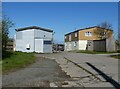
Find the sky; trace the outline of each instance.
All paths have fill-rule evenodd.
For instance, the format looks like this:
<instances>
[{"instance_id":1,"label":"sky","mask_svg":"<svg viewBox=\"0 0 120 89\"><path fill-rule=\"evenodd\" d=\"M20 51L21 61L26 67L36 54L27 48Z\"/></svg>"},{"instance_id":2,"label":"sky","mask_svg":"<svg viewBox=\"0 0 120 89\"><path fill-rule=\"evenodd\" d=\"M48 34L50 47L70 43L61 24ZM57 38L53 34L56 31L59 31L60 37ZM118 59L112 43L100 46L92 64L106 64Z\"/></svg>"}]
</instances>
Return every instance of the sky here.
<instances>
[{"instance_id":1,"label":"sky","mask_svg":"<svg viewBox=\"0 0 120 89\"><path fill-rule=\"evenodd\" d=\"M10 34L8 35L12 38L14 37L16 28L21 28L31 26L37 26L54 30L55 34L54 35L54 39L55 43L64 43L64 36L65 34L78 29L81 29L89 27L96 26L101 23L105 21L110 22L108 23L112 24L114 33L115 34L115 38L117 38L118 28L118 3L116 2L3 2L2 4L3 14L4 14L10 17L10 18L15 24L15 26L10 29Z\"/></svg>"}]
</instances>

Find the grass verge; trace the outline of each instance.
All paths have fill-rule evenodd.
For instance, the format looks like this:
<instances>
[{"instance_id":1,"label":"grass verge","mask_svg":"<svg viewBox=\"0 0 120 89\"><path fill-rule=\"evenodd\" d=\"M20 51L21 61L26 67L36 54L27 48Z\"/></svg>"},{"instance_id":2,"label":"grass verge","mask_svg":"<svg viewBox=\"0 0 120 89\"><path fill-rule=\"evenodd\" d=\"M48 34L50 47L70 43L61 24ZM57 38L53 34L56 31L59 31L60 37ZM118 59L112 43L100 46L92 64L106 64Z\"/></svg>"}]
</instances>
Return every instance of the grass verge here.
<instances>
[{"instance_id":1,"label":"grass verge","mask_svg":"<svg viewBox=\"0 0 120 89\"><path fill-rule=\"evenodd\" d=\"M118 59L120 59L120 54L118 55L112 55L111 57Z\"/></svg>"},{"instance_id":2,"label":"grass verge","mask_svg":"<svg viewBox=\"0 0 120 89\"><path fill-rule=\"evenodd\" d=\"M8 55L10 56L4 56L2 60L2 72L5 73L16 70L16 69L24 67L28 65L29 64L33 63L35 60L34 53L29 53L15 52L6 52L5 55L9 54Z\"/></svg>"},{"instance_id":3,"label":"grass verge","mask_svg":"<svg viewBox=\"0 0 120 89\"><path fill-rule=\"evenodd\" d=\"M106 54L117 53L115 52L100 52L94 51L82 50L76 50L74 51L70 51L72 52L81 53L94 54Z\"/></svg>"}]
</instances>

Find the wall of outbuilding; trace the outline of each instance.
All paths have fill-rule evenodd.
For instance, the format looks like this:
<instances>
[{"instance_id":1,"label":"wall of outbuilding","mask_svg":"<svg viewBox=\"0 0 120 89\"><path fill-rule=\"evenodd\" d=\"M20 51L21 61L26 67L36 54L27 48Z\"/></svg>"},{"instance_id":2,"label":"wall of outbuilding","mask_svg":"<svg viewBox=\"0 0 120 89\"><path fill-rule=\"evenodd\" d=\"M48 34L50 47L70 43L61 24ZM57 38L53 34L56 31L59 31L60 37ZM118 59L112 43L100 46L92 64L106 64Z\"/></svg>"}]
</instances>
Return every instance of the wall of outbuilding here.
<instances>
[{"instance_id":1,"label":"wall of outbuilding","mask_svg":"<svg viewBox=\"0 0 120 89\"><path fill-rule=\"evenodd\" d=\"M34 50L34 29L32 29L28 30L20 31L16 32L16 51L29 52L33 52ZM30 46L30 50L27 50L26 47L28 43Z\"/></svg>"},{"instance_id":2,"label":"wall of outbuilding","mask_svg":"<svg viewBox=\"0 0 120 89\"><path fill-rule=\"evenodd\" d=\"M45 53L43 52L52 53L52 44L48 45L44 45L43 42L44 40L48 40L52 41L52 35L53 37L52 32L42 31L44 30L32 29L26 29L28 30L18 31L16 32L15 45L15 51L30 52L38 52ZM30 46L30 50L27 50L26 47L29 43Z\"/></svg>"}]
</instances>

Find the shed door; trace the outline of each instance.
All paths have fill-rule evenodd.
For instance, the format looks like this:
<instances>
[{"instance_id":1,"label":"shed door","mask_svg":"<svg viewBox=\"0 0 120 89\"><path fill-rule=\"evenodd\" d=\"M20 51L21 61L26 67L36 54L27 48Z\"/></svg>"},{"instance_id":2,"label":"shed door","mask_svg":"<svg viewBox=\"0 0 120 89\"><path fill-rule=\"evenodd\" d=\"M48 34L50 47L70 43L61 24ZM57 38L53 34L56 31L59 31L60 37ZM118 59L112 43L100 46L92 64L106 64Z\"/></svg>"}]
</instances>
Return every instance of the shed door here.
<instances>
[{"instance_id":1,"label":"shed door","mask_svg":"<svg viewBox=\"0 0 120 89\"><path fill-rule=\"evenodd\" d=\"M94 43L94 51L106 51L106 40L97 40L93 41Z\"/></svg>"},{"instance_id":2,"label":"shed door","mask_svg":"<svg viewBox=\"0 0 120 89\"><path fill-rule=\"evenodd\" d=\"M41 52L42 54L43 50L43 40L41 39L35 39L35 52Z\"/></svg>"}]
</instances>

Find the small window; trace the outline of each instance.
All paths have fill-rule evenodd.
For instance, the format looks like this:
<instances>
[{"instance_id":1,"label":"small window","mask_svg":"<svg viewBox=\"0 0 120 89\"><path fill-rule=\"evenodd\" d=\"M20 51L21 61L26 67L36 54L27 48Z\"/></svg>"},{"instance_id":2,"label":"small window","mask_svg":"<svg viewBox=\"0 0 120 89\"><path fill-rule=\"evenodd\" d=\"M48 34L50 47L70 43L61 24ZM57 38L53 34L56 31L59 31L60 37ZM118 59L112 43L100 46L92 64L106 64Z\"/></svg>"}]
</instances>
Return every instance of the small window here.
<instances>
[{"instance_id":1,"label":"small window","mask_svg":"<svg viewBox=\"0 0 120 89\"><path fill-rule=\"evenodd\" d=\"M71 41L71 33L69 36L69 41Z\"/></svg>"},{"instance_id":2,"label":"small window","mask_svg":"<svg viewBox=\"0 0 120 89\"><path fill-rule=\"evenodd\" d=\"M52 42L50 41L44 41L44 44L52 44Z\"/></svg>"},{"instance_id":3,"label":"small window","mask_svg":"<svg viewBox=\"0 0 120 89\"><path fill-rule=\"evenodd\" d=\"M77 37L77 33L75 33L75 37Z\"/></svg>"},{"instance_id":4,"label":"small window","mask_svg":"<svg viewBox=\"0 0 120 89\"><path fill-rule=\"evenodd\" d=\"M92 32L89 32L89 36L92 36Z\"/></svg>"},{"instance_id":5,"label":"small window","mask_svg":"<svg viewBox=\"0 0 120 89\"><path fill-rule=\"evenodd\" d=\"M92 32L85 32L85 36L92 36Z\"/></svg>"},{"instance_id":6,"label":"small window","mask_svg":"<svg viewBox=\"0 0 120 89\"><path fill-rule=\"evenodd\" d=\"M74 42L74 47L76 47L77 46L77 42Z\"/></svg>"},{"instance_id":7,"label":"small window","mask_svg":"<svg viewBox=\"0 0 120 89\"><path fill-rule=\"evenodd\" d=\"M104 32L104 35L106 35L106 32Z\"/></svg>"},{"instance_id":8,"label":"small window","mask_svg":"<svg viewBox=\"0 0 120 89\"><path fill-rule=\"evenodd\" d=\"M88 36L88 32L85 32L85 36Z\"/></svg>"},{"instance_id":9,"label":"small window","mask_svg":"<svg viewBox=\"0 0 120 89\"><path fill-rule=\"evenodd\" d=\"M65 38L66 40L66 35Z\"/></svg>"}]
</instances>

